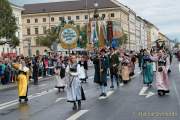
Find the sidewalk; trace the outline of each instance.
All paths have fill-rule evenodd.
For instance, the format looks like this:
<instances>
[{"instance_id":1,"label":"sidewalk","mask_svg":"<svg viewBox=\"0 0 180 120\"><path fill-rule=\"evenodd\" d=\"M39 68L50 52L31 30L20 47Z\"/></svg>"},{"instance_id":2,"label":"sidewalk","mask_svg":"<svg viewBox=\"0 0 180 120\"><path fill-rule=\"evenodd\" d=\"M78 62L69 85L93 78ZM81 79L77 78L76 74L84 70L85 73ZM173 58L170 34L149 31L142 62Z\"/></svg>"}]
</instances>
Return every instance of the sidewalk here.
<instances>
[{"instance_id":1,"label":"sidewalk","mask_svg":"<svg viewBox=\"0 0 180 120\"><path fill-rule=\"evenodd\" d=\"M9 83L8 85L4 85L0 84L0 91L11 89L15 88L17 86L16 82L14 83ZM43 77L39 77L39 82L44 81L50 79L51 79L55 76L49 76L42 78ZM33 84L33 80L32 80L28 82L30 83L28 84Z\"/></svg>"}]
</instances>

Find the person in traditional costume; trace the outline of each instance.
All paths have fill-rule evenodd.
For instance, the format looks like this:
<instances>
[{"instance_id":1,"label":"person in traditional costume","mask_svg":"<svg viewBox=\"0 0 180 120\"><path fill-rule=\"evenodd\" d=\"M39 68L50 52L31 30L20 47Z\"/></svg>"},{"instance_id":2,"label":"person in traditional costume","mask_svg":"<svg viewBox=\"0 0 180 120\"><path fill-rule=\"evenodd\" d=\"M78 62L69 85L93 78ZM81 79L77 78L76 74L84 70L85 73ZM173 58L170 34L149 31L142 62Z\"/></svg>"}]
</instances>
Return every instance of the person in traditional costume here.
<instances>
[{"instance_id":1,"label":"person in traditional costume","mask_svg":"<svg viewBox=\"0 0 180 120\"><path fill-rule=\"evenodd\" d=\"M83 89L81 85L81 82L79 78L80 74L81 74L79 70L80 70L80 66L77 62L76 56L75 55L71 56L71 59L68 65L67 66L66 71L68 80L67 78L67 101L73 103L73 110L77 110L77 105L78 103L78 109L81 109L81 100L85 100L85 97ZM77 101L77 104L76 103Z\"/></svg>"},{"instance_id":2,"label":"person in traditional costume","mask_svg":"<svg viewBox=\"0 0 180 120\"><path fill-rule=\"evenodd\" d=\"M20 104L21 102L21 101L23 98L26 103L28 100L27 93L28 95L28 85L27 72L30 70L28 68L24 66L25 67L20 68L19 70L19 74L17 78L18 93L19 99Z\"/></svg>"},{"instance_id":3,"label":"person in traditional costume","mask_svg":"<svg viewBox=\"0 0 180 120\"><path fill-rule=\"evenodd\" d=\"M62 88L63 92L66 84L65 83L65 79L64 78L66 77L62 78L60 72L61 74L61 66L56 66L55 71L55 78L57 82L56 86L55 86L58 90L60 92ZM63 67L63 66L62 65L62 67Z\"/></svg>"},{"instance_id":4,"label":"person in traditional costume","mask_svg":"<svg viewBox=\"0 0 180 120\"><path fill-rule=\"evenodd\" d=\"M139 55L138 53L138 57L139 69L142 70L142 63L144 54L143 53L143 49L141 49Z\"/></svg>"},{"instance_id":5,"label":"person in traditional costume","mask_svg":"<svg viewBox=\"0 0 180 120\"><path fill-rule=\"evenodd\" d=\"M38 81L39 71L39 61L38 57L36 57L34 62L33 65L33 73L34 85L38 85Z\"/></svg>"},{"instance_id":6,"label":"person in traditional costume","mask_svg":"<svg viewBox=\"0 0 180 120\"><path fill-rule=\"evenodd\" d=\"M179 63L179 73L180 71L180 49L178 52L177 50L177 55L176 56Z\"/></svg>"},{"instance_id":7,"label":"person in traditional costume","mask_svg":"<svg viewBox=\"0 0 180 120\"><path fill-rule=\"evenodd\" d=\"M146 50L145 49L144 53L142 65L143 67L142 66L143 70L143 80L144 84L145 84L149 87L151 87L151 85L153 81L153 61L151 60L150 53Z\"/></svg>"},{"instance_id":8,"label":"person in traditional costume","mask_svg":"<svg viewBox=\"0 0 180 120\"><path fill-rule=\"evenodd\" d=\"M80 65L80 71L81 73L79 77L82 83L85 82L86 83L87 82L86 79L85 64L85 59L81 56L78 64Z\"/></svg>"},{"instance_id":9,"label":"person in traditional costume","mask_svg":"<svg viewBox=\"0 0 180 120\"><path fill-rule=\"evenodd\" d=\"M158 91L158 95L162 96L165 95L165 94L170 92L169 89L169 85L168 72L168 68L170 63L168 58L166 54L165 56L165 52L164 50L160 50L158 54L157 65L156 80L156 86Z\"/></svg>"},{"instance_id":10,"label":"person in traditional costume","mask_svg":"<svg viewBox=\"0 0 180 120\"><path fill-rule=\"evenodd\" d=\"M115 48L111 48L110 61L109 60L110 64L110 68L111 80L111 84L110 88L114 88L114 81L116 81L117 85L118 86L119 86L119 82L118 71L119 59L117 54L115 50Z\"/></svg>"},{"instance_id":11,"label":"person in traditional costume","mask_svg":"<svg viewBox=\"0 0 180 120\"><path fill-rule=\"evenodd\" d=\"M121 76L122 74L122 80L124 84L127 84L130 79L130 75L129 77L130 73L130 68L129 70L130 62L131 62L129 57L127 57L129 56L124 53L122 56L122 68L121 72L122 70Z\"/></svg>"},{"instance_id":12,"label":"person in traditional costume","mask_svg":"<svg viewBox=\"0 0 180 120\"><path fill-rule=\"evenodd\" d=\"M136 57L133 51L130 51L130 57L129 55L130 59L130 67L129 65L130 71L130 77L134 76L135 72L134 74L135 67Z\"/></svg>"},{"instance_id":13,"label":"person in traditional costume","mask_svg":"<svg viewBox=\"0 0 180 120\"><path fill-rule=\"evenodd\" d=\"M96 56L93 61L95 70L94 78L94 82L100 85L101 91L101 92L100 96L104 96L104 98L107 94L106 95L107 91L107 75L108 63L108 59L106 55L105 57L105 51L106 53L105 49L102 49L100 52L100 56Z\"/></svg>"}]
</instances>

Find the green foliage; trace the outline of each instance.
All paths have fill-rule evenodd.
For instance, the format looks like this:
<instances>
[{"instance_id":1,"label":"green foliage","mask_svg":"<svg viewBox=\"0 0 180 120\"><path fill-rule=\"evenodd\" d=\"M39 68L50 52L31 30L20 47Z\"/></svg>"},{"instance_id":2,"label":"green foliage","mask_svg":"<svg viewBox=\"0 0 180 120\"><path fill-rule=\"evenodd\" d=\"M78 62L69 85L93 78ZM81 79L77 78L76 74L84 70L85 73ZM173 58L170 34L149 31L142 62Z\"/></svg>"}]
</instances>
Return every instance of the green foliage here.
<instances>
[{"instance_id":1,"label":"green foliage","mask_svg":"<svg viewBox=\"0 0 180 120\"><path fill-rule=\"evenodd\" d=\"M60 42L58 38L59 36L59 31L60 33L62 26L63 28L66 23L63 19L60 24L52 29L47 30L47 34L44 36L37 37L36 42L36 44L50 48L52 47L50 46L54 43L52 42Z\"/></svg>"},{"instance_id":2,"label":"green foliage","mask_svg":"<svg viewBox=\"0 0 180 120\"><path fill-rule=\"evenodd\" d=\"M128 35L126 33L122 33L124 34L119 38L118 37L120 47L122 45L123 45L127 44L128 40Z\"/></svg>"},{"instance_id":3,"label":"green foliage","mask_svg":"<svg viewBox=\"0 0 180 120\"><path fill-rule=\"evenodd\" d=\"M10 44L10 46L14 47L19 45L19 41L17 37L15 37L15 34L18 28L16 24L16 18L13 16L12 9L9 2L7 1L9 0L0 0L0 38L5 38L11 41L9 42L3 42L1 41L0 43L3 44L3 43L6 44L6 43Z\"/></svg>"},{"instance_id":4,"label":"green foliage","mask_svg":"<svg viewBox=\"0 0 180 120\"><path fill-rule=\"evenodd\" d=\"M85 25L81 27L80 32L80 36L82 37L81 41L80 38L78 42L78 47L82 48L86 48L87 42L88 42L87 37L87 25Z\"/></svg>"},{"instance_id":5,"label":"green foliage","mask_svg":"<svg viewBox=\"0 0 180 120\"><path fill-rule=\"evenodd\" d=\"M38 38L37 36L36 43L37 44L38 44L42 46L46 46L46 47L50 48L52 43L48 38L49 37L43 36L39 36Z\"/></svg>"},{"instance_id":6,"label":"green foliage","mask_svg":"<svg viewBox=\"0 0 180 120\"><path fill-rule=\"evenodd\" d=\"M20 42L18 38L14 35L11 39L10 46L10 47L14 48L20 44Z\"/></svg>"}]
</instances>

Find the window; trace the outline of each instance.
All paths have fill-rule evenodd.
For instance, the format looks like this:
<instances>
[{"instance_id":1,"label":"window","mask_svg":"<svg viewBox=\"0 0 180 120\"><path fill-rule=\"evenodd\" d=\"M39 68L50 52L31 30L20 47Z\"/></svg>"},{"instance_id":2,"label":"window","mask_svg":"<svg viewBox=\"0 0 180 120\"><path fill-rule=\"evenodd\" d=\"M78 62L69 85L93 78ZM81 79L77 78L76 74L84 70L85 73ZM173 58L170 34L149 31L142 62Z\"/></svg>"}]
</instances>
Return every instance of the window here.
<instances>
[{"instance_id":1,"label":"window","mask_svg":"<svg viewBox=\"0 0 180 120\"><path fill-rule=\"evenodd\" d=\"M76 20L79 20L81 18L78 16L76 16Z\"/></svg>"},{"instance_id":2,"label":"window","mask_svg":"<svg viewBox=\"0 0 180 120\"><path fill-rule=\"evenodd\" d=\"M43 18L43 22L46 22L46 18Z\"/></svg>"},{"instance_id":3,"label":"window","mask_svg":"<svg viewBox=\"0 0 180 120\"><path fill-rule=\"evenodd\" d=\"M68 16L68 20L71 20L71 16Z\"/></svg>"},{"instance_id":4,"label":"window","mask_svg":"<svg viewBox=\"0 0 180 120\"><path fill-rule=\"evenodd\" d=\"M51 17L51 22L54 22L54 17Z\"/></svg>"},{"instance_id":5,"label":"window","mask_svg":"<svg viewBox=\"0 0 180 120\"><path fill-rule=\"evenodd\" d=\"M16 23L19 24L19 17L16 17Z\"/></svg>"},{"instance_id":6,"label":"window","mask_svg":"<svg viewBox=\"0 0 180 120\"><path fill-rule=\"evenodd\" d=\"M47 32L45 25L43 28L43 34L46 34Z\"/></svg>"},{"instance_id":7,"label":"window","mask_svg":"<svg viewBox=\"0 0 180 120\"><path fill-rule=\"evenodd\" d=\"M30 23L30 19L27 19L27 23Z\"/></svg>"},{"instance_id":8,"label":"window","mask_svg":"<svg viewBox=\"0 0 180 120\"><path fill-rule=\"evenodd\" d=\"M64 19L64 17L59 17L59 21L65 20Z\"/></svg>"},{"instance_id":9,"label":"window","mask_svg":"<svg viewBox=\"0 0 180 120\"><path fill-rule=\"evenodd\" d=\"M104 14L102 14L102 18L105 18L107 16Z\"/></svg>"},{"instance_id":10,"label":"window","mask_svg":"<svg viewBox=\"0 0 180 120\"><path fill-rule=\"evenodd\" d=\"M83 17L87 20L88 19L88 15L86 15Z\"/></svg>"},{"instance_id":11,"label":"window","mask_svg":"<svg viewBox=\"0 0 180 120\"><path fill-rule=\"evenodd\" d=\"M111 13L111 17L115 17L114 13Z\"/></svg>"},{"instance_id":12,"label":"window","mask_svg":"<svg viewBox=\"0 0 180 120\"><path fill-rule=\"evenodd\" d=\"M35 28L35 34L39 34L38 28Z\"/></svg>"},{"instance_id":13,"label":"window","mask_svg":"<svg viewBox=\"0 0 180 120\"><path fill-rule=\"evenodd\" d=\"M36 17L35 22L36 23L38 23L38 19Z\"/></svg>"},{"instance_id":14,"label":"window","mask_svg":"<svg viewBox=\"0 0 180 120\"><path fill-rule=\"evenodd\" d=\"M30 28L27 28L27 35L30 35L31 33Z\"/></svg>"},{"instance_id":15,"label":"window","mask_svg":"<svg viewBox=\"0 0 180 120\"><path fill-rule=\"evenodd\" d=\"M54 30L56 28L53 26L52 25L51 30Z\"/></svg>"}]
</instances>

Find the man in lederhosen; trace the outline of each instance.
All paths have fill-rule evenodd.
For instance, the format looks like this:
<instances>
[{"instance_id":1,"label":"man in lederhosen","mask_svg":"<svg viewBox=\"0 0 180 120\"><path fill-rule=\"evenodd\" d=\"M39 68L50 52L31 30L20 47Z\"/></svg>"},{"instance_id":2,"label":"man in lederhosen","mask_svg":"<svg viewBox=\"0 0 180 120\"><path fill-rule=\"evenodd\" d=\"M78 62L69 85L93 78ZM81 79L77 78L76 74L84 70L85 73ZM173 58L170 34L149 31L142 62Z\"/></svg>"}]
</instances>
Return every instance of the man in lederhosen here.
<instances>
[{"instance_id":1,"label":"man in lederhosen","mask_svg":"<svg viewBox=\"0 0 180 120\"><path fill-rule=\"evenodd\" d=\"M119 82L118 71L119 59L117 54L115 50L115 48L111 48L110 63L110 68L111 80L111 84L110 88L114 88L114 79L116 81L117 85L118 86L119 86Z\"/></svg>"}]
</instances>

